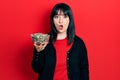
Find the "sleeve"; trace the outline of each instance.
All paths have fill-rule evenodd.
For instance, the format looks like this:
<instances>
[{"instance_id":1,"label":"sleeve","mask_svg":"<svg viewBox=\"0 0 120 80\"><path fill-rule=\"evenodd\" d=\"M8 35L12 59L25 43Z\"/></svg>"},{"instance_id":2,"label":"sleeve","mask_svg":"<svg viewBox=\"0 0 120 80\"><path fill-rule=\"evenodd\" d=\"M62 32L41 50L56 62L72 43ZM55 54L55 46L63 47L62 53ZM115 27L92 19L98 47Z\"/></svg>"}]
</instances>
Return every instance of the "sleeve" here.
<instances>
[{"instance_id":1,"label":"sleeve","mask_svg":"<svg viewBox=\"0 0 120 80\"><path fill-rule=\"evenodd\" d=\"M81 55L82 53L81 60L81 69L80 67L81 73L81 77L82 79L80 80L89 80L89 66L88 61L87 50L85 45L83 41L81 45L82 45L81 48L81 52L82 50Z\"/></svg>"},{"instance_id":2,"label":"sleeve","mask_svg":"<svg viewBox=\"0 0 120 80\"><path fill-rule=\"evenodd\" d=\"M32 69L37 73L38 73L43 69L44 65L44 50L40 52L37 52L37 51L34 46L33 56L32 63Z\"/></svg>"}]
</instances>

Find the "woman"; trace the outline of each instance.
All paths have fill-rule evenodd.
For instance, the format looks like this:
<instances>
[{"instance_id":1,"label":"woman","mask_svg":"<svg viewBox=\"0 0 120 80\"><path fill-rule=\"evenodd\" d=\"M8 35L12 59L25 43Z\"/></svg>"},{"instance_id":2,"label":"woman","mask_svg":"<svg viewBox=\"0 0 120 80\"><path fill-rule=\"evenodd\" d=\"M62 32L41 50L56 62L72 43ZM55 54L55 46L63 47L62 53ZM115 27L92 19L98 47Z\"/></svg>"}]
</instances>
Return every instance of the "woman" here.
<instances>
[{"instance_id":1,"label":"woman","mask_svg":"<svg viewBox=\"0 0 120 80\"><path fill-rule=\"evenodd\" d=\"M35 72L39 73L39 77L38 80L89 80L89 73L88 64L87 51L84 43L82 39L75 35L75 28L74 21L71 9L67 4L63 3L58 3L60 4L57 4L53 7L50 18L51 25L50 38L49 42L46 42L38 46L35 42L34 45L35 47L34 52L32 63L32 67Z\"/></svg>"}]
</instances>

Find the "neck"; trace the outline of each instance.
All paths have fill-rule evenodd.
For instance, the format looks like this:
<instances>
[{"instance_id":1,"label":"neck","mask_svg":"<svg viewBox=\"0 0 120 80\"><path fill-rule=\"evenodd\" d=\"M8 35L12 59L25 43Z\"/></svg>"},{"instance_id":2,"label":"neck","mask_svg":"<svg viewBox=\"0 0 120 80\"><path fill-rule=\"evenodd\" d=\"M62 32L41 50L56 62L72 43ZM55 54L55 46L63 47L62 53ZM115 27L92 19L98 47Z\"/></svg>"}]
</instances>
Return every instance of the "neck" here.
<instances>
[{"instance_id":1,"label":"neck","mask_svg":"<svg viewBox=\"0 0 120 80\"><path fill-rule=\"evenodd\" d=\"M67 37L67 33L66 32L64 33L58 33L57 35L57 39L61 40L59 39L65 39Z\"/></svg>"}]
</instances>

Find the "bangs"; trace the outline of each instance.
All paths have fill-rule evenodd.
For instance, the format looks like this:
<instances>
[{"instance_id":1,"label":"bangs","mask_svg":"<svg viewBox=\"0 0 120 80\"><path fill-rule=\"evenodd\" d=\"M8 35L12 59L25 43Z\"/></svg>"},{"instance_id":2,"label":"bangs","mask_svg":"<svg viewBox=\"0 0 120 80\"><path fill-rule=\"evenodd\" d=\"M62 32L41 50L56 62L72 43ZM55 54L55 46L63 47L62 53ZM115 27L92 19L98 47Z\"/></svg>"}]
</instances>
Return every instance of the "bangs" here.
<instances>
[{"instance_id":1,"label":"bangs","mask_svg":"<svg viewBox=\"0 0 120 80\"><path fill-rule=\"evenodd\" d=\"M69 14L67 10L63 9L57 9L54 14L53 16L58 15L58 13L65 15L68 15Z\"/></svg>"}]
</instances>

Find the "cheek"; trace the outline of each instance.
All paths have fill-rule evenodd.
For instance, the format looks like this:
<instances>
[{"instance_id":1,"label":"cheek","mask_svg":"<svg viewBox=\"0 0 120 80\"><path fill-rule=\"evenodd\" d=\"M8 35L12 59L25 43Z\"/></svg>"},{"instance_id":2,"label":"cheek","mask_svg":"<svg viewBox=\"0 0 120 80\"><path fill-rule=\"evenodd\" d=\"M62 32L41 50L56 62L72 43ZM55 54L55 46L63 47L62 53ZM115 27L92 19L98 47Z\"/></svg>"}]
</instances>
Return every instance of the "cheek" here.
<instances>
[{"instance_id":1,"label":"cheek","mask_svg":"<svg viewBox=\"0 0 120 80\"><path fill-rule=\"evenodd\" d=\"M56 22L57 24L56 20L53 20L55 26L56 26Z\"/></svg>"},{"instance_id":2,"label":"cheek","mask_svg":"<svg viewBox=\"0 0 120 80\"><path fill-rule=\"evenodd\" d=\"M69 25L69 22L71 21L67 20L65 22L66 25Z\"/></svg>"},{"instance_id":3,"label":"cheek","mask_svg":"<svg viewBox=\"0 0 120 80\"><path fill-rule=\"evenodd\" d=\"M55 23L58 23L58 19L53 19L54 24Z\"/></svg>"}]
</instances>

